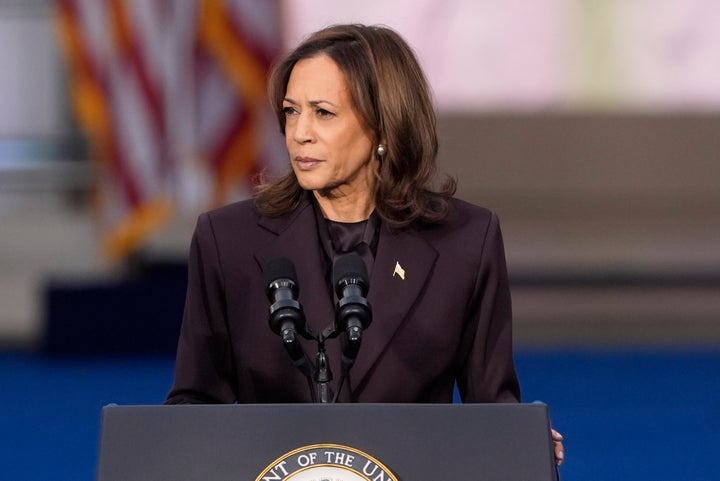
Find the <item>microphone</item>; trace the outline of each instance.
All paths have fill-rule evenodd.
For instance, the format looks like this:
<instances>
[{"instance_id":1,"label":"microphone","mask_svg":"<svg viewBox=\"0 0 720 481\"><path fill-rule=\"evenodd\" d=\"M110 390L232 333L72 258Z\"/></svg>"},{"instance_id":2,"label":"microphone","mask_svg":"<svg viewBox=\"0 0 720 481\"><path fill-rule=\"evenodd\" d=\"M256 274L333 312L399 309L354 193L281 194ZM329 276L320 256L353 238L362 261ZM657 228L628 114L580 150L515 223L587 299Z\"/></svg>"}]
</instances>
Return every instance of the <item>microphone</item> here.
<instances>
[{"instance_id":1,"label":"microphone","mask_svg":"<svg viewBox=\"0 0 720 481\"><path fill-rule=\"evenodd\" d=\"M297 339L298 332L304 335L306 327L306 320L301 305L297 300L299 289L294 264L288 259L283 257L270 260L263 269L268 300L271 302L269 320L270 329L275 333L281 336L284 344L295 361L303 355Z\"/></svg>"},{"instance_id":2,"label":"microphone","mask_svg":"<svg viewBox=\"0 0 720 481\"><path fill-rule=\"evenodd\" d=\"M293 363L306 376L312 399L315 400L315 394L312 383L313 370L311 364L302 347L297 336L298 332L304 337L309 338L310 334L307 328L306 321L301 305L297 300L299 291L294 264L288 259L283 257L274 259L268 262L263 270L266 288L266 294L270 302L269 326L272 331L281 336L283 344Z\"/></svg>"},{"instance_id":3,"label":"microphone","mask_svg":"<svg viewBox=\"0 0 720 481\"><path fill-rule=\"evenodd\" d=\"M351 253L342 256L337 259L333 267L333 281L338 299L339 299L336 312L336 322L339 328L345 330L349 342L348 349L345 354L353 360L357 354L362 337L362 331L368 327L372 320L372 312L366 297L368 289L368 274L363 260L357 253Z\"/></svg>"}]
</instances>

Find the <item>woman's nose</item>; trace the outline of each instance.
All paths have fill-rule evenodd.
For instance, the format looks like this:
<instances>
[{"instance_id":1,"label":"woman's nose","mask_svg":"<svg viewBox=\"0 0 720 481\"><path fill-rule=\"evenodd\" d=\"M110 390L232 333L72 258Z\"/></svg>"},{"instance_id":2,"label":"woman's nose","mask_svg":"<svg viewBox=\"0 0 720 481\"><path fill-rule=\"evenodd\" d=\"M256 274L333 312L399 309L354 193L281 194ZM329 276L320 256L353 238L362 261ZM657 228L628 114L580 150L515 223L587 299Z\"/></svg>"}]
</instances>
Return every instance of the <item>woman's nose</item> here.
<instances>
[{"instance_id":1,"label":"woman's nose","mask_svg":"<svg viewBox=\"0 0 720 481\"><path fill-rule=\"evenodd\" d=\"M311 116L305 113L298 114L295 124L294 135L294 140L299 143L306 143L314 141L314 133L312 120Z\"/></svg>"}]
</instances>

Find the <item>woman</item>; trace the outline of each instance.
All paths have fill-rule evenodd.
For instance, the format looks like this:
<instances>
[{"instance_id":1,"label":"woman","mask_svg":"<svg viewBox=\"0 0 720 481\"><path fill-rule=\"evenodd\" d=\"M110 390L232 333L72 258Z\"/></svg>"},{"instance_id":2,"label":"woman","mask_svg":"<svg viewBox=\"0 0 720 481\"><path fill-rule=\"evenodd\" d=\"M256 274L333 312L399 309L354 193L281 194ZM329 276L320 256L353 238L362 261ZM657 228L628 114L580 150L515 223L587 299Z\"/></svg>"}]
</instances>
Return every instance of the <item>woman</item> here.
<instances>
[{"instance_id":1,"label":"woman","mask_svg":"<svg viewBox=\"0 0 720 481\"><path fill-rule=\"evenodd\" d=\"M329 382L341 402L451 402L455 384L464 402L519 402L520 390L513 363L510 296L501 233L495 213L453 198L455 183L450 179L438 187L433 184L437 149L435 118L427 82L410 47L391 29L344 24L316 32L274 67L269 83L270 99L286 142L291 170L280 179L262 186L254 199L236 203L200 216L191 246L188 294L178 350L175 382L166 403L309 402L315 399L301 372L294 366L277 335L268 326L267 282L262 268L273 259L286 257L295 265L300 292L298 297L309 326L317 333L334 320L336 300L331 278L335 258L348 252L361 254L369 273L368 299L375 320L363 333L362 348L344 384ZM344 334L326 343L330 372L339 372L345 340ZM313 352L318 348L313 340L302 340L304 351Z\"/></svg>"}]
</instances>

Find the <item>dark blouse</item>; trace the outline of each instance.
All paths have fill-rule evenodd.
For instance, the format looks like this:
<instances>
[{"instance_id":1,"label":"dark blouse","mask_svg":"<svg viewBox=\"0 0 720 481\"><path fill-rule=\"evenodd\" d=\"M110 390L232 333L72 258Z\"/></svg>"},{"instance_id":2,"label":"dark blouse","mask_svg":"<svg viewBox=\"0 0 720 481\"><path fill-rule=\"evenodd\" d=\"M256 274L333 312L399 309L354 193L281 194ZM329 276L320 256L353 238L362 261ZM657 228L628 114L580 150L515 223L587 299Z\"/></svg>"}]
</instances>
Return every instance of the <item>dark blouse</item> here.
<instances>
[{"instance_id":1,"label":"dark blouse","mask_svg":"<svg viewBox=\"0 0 720 481\"><path fill-rule=\"evenodd\" d=\"M368 219L362 221L349 223L334 221L324 218L320 208L316 201L312 201L317 223L319 239L320 239L324 254L326 278L330 292L334 292L334 286L332 286L332 266L338 257L351 252L357 252L364 261L370 277L379 239L380 219L374 211Z\"/></svg>"}]
</instances>

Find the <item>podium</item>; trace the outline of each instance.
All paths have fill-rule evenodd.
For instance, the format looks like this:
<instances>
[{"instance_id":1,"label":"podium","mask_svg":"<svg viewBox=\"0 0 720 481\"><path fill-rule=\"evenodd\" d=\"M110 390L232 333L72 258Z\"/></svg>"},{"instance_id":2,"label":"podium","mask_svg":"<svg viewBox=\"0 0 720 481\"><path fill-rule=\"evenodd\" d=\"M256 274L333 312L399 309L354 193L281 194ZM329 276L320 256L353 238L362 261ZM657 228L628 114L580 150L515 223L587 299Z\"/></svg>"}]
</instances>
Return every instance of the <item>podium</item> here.
<instances>
[{"instance_id":1,"label":"podium","mask_svg":"<svg viewBox=\"0 0 720 481\"><path fill-rule=\"evenodd\" d=\"M470 479L485 481L557 481L547 405L535 404L281 404L142 406L107 406L103 408L97 481L246 481L359 480L382 481L436 481ZM331 470L321 475L319 465Z\"/></svg>"}]
</instances>

